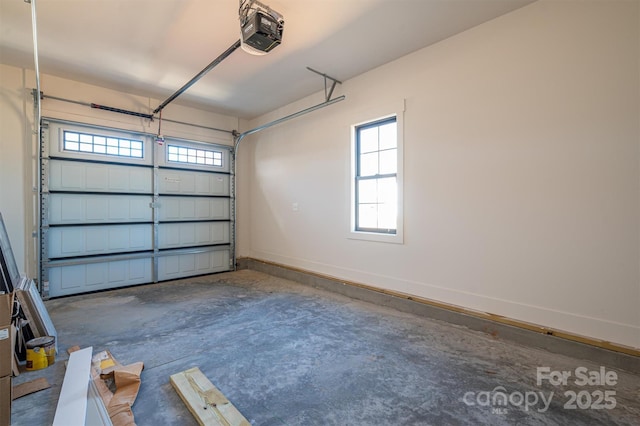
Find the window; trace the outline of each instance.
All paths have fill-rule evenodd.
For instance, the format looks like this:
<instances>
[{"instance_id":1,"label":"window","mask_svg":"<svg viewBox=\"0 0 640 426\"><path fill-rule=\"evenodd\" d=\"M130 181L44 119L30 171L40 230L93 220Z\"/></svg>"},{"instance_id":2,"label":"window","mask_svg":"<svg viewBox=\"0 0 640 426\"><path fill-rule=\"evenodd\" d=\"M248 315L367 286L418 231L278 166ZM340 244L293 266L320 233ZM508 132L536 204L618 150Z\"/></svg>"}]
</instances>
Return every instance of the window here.
<instances>
[{"instance_id":1,"label":"window","mask_svg":"<svg viewBox=\"0 0 640 426\"><path fill-rule=\"evenodd\" d=\"M218 151L205 150L175 145L168 145L167 150L167 161L172 162L205 165L223 167L222 156L222 152Z\"/></svg>"},{"instance_id":2,"label":"window","mask_svg":"<svg viewBox=\"0 0 640 426\"><path fill-rule=\"evenodd\" d=\"M357 126L355 130L356 146L355 207L355 231L389 234L396 234L397 230L398 203L397 160L398 156L397 135L397 123L395 116L389 118Z\"/></svg>"},{"instance_id":3,"label":"window","mask_svg":"<svg viewBox=\"0 0 640 426\"><path fill-rule=\"evenodd\" d=\"M70 151L108 155L123 157L138 158L143 158L143 142L139 140L133 140L114 137L97 135L70 131L64 131L63 144L64 151Z\"/></svg>"},{"instance_id":4,"label":"window","mask_svg":"<svg viewBox=\"0 0 640 426\"><path fill-rule=\"evenodd\" d=\"M356 120L351 126L351 163L350 186L350 225L347 238L360 240L404 244L403 207L403 181L404 121L405 99L367 106L353 115Z\"/></svg>"}]
</instances>

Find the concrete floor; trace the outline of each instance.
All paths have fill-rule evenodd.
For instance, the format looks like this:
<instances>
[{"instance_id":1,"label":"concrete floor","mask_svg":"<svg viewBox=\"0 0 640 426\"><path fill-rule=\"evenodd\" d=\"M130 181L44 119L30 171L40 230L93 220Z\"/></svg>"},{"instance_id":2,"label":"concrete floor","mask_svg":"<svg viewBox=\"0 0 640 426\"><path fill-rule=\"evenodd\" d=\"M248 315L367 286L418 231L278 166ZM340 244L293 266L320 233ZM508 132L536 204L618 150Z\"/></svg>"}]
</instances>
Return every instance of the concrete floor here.
<instances>
[{"instance_id":1,"label":"concrete floor","mask_svg":"<svg viewBox=\"0 0 640 426\"><path fill-rule=\"evenodd\" d=\"M133 408L137 425L193 425L197 424L169 383L169 376L197 365L253 425L265 425L549 425L640 425L640 375L601 366L618 374L616 384L578 386L574 370L583 366L590 372L599 371L601 365L507 342L483 333L359 301L253 271L242 271L52 300L45 303L58 332L61 352L54 365L44 370L24 373L14 379L14 384L46 376L53 387L21 398L13 402L13 426L51 425L64 375L65 349L74 345L93 346L95 352L107 349L122 363L145 362L141 389ZM536 367L573 373L565 385L554 386L546 380L539 387L536 382ZM590 407L599 400L604 406L615 405L613 409ZM501 391L507 396L506 406L499 397ZM572 393L579 397L572 410Z\"/></svg>"}]
</instances>

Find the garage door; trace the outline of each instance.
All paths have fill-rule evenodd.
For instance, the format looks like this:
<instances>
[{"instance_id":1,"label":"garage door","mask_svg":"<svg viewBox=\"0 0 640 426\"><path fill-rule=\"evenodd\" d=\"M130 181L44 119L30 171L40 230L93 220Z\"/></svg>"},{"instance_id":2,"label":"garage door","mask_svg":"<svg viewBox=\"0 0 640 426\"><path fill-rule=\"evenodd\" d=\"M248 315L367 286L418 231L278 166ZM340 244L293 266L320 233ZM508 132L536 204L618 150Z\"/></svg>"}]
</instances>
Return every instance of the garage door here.
<instances>
[{"instance_id":1,"label":"garage door","mask_svg":"<svg viewBox=\"0 0 640 426\"><path fill-rule=\"evenodd\" d=\"M231 147L169 138L159 144L152 135L136 133L57 120L45 119L43 125L42 155L41 244L41 271L44 296L54 297L232 270L233 239L232 234L233 184Z\"/></svg>"}]
</instances>

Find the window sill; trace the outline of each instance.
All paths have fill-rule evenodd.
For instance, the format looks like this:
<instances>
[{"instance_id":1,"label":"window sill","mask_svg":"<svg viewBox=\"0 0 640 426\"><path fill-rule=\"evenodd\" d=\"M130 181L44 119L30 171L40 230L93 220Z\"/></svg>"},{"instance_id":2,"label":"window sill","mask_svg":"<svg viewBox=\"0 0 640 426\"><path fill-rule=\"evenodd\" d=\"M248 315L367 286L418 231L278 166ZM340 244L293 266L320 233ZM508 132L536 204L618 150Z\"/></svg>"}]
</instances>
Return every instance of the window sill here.
<instances>
[{"instance_id":1,"label":"window sill","mask_svg":"<svg viewBox=\"0 0 640 426\"><path fill-rule=\"evenodd\" d=\"M390 243L397 244L403 244L403 237L402 233L390 234L377 233L373 232L351 231L347 237L348 239L369 241L376 242Z\"/></svg>"}]
</instances>

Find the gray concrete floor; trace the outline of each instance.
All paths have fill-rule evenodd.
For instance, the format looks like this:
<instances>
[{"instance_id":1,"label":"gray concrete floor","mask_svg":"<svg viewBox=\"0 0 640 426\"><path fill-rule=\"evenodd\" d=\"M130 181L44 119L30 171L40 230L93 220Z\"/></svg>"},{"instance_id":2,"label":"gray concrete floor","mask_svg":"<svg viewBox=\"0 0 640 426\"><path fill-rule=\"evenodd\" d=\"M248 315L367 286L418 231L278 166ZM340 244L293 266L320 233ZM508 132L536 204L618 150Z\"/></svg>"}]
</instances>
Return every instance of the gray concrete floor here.
<instances>
[{"instance_id":1,"label":"gray concrete floor","mask_svg":"<svg viewBox=\"0 0 640 426\"><path fill-rule=\"evenodd\" d=\"M483 333L356 300L253 271L242 271L52 300L45 302L57 330L61 352L52 367L19 375L14 384L45 376L53 387L13 402L13 425L38 426L52 423L64 372L65 349L74 345L94 347L94 353L108 349L123 364L143 361L142 386L133 410L138 425L193 425L197 424L169 383L169 375L197 366L253 424L260 425L593 425L640 425L640 376L592 363L508 342ZM604 369L617 373L616 384L580 386L574 371L582 366L590 373ZM551 371L568 371L572 374L566 385L536 384L536 367L549 367ZM507 396L506 406L502 404L501 392Z\"/></svg>"}]
</instances>

